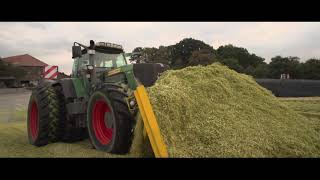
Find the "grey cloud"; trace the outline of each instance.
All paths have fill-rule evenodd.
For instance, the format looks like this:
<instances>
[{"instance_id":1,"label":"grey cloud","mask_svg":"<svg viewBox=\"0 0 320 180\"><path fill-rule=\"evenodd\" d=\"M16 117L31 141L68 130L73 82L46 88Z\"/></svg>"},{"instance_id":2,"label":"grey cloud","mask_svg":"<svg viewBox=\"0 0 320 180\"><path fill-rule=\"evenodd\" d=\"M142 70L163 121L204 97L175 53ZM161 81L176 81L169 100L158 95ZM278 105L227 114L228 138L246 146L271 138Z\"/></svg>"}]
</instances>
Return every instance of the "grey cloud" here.
<instances>
[{"instance_id":1,"label":"grey cloud","mask_svg":"<svg viewBox=\"0 0 320 180\"><path fill-rule=\"evenodd\" d=\"M10 56L14 55L27 53L31 53L35 55L47 55L58 52L61 50L65 50L66 49L71 52L71 47L72 43L66 42L54 42L38 43L34 43L31 41L22 41L24 42L19 42L15 45L7 44L2 44L0 41L0 54L6 56Z\"/></svg>"},{"instance_id":2,"label":"grey cloud","mask_svg":"<svg viewBox=\"0 0 320 180\"><path fill-rule=\"evenodd\" d=\"M215 48L229 43L246 48L251 52L263 57L268 61L276 55L289 56L287 55L298 56L304 59L310 58L315 56L320 58L320 23L265 23L243 22L234 23L204 22L172 22L120 23L88 23L79 23L65 22L61 23L17 22L0 22L0 56L7 56L28 53L42 58L49 63L55 63L56 58L69 60L71 55L71 48L73 41L76 41L87 44L90 39L98 41L105 41L122 44L127 52L138 46L145 47L158 47L161 45L170 45L178 42L183 38L192 37L203 41L211 45L215 44ZM63 69L70 72L72 63L60 60Z\"/></svg>"},{"instance_id":3,"label":"grey cloud","mask_svg":"<svg viewBox=\"0 0 320 180\"><path fill-rule=\"evenodd\" d=\"M27 23L24 25L29 26L32 28L38 28L42 30L46 30L48 25L46 25L36 22L29 22L31 23Z\"/></svg>"},{"instance_id":4,"label":"grey cloud","mask_svg":"<svg viewBox=\"0 0 320 180\"><path fill-rule=\"evenodd\" d=\"M21 51L19 51L9 45L3 44L0 43L0 57L6 57L15 55L20 54L25 54Z\"/></svg>"}]
</instances>

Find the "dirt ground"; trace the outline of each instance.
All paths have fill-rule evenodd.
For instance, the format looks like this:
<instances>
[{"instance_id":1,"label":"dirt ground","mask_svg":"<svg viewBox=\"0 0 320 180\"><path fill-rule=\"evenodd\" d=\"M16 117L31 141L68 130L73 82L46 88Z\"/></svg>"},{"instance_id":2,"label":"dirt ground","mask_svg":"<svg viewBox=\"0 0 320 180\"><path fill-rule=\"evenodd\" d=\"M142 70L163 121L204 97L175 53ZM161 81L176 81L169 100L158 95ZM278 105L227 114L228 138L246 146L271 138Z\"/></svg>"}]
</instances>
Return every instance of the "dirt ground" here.
<instances>
[{"instance_id":1,"label":"dirt ground","mask_svg":"<svg viewBox=\"0 0 320 180\"><path fill-rule=\"evenodd\" d=\"M23 120L27 117L25 117L29 99L31 94L31 91L22 89L0 89L0 122L12 122L22 120Z\"/></svg>"}]
</instances>

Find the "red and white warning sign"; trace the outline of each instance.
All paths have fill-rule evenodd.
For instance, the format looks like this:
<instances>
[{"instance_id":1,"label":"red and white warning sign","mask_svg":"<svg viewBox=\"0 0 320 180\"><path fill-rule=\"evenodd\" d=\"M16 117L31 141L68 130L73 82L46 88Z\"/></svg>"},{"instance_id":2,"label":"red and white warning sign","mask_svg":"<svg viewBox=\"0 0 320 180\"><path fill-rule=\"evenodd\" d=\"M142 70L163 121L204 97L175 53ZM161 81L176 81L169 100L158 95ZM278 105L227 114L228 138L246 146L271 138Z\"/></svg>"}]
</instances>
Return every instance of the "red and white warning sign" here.
<instances>
[{"instance_id":1,"label":"red and white warning sign","mask_svg":"<svg viewBox=\"0 0 320 180\"><path fill-rule=\"evenodd\" d=\"M58 66L54 66L48 65L46 67L45 65L44 72L44 78L47 79L57 79L58 77Z\"/></svg>"}]
</instances>

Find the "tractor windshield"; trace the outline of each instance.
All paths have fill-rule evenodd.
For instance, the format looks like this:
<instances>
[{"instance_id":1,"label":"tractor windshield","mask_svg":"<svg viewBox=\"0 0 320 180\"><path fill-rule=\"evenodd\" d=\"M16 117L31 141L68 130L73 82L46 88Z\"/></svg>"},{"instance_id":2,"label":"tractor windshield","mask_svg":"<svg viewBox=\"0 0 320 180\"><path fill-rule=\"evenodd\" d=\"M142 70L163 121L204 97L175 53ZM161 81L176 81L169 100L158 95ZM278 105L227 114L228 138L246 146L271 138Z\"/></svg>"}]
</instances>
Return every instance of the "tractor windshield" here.
<instances>
[{"instance_id":1,"label":"tractor windshield","mask_svg":"<svg viewBox=\"0 0 320 180\"><path fill-rule=\"evenodd\" d=\"M105 70L105 68L114 68L126 65L127 63L125 58L124 53L106 53L98 52L96 51L94 56L95 68L96 66L98 72ZM78 73L79 70L88 68L85 66L89 65L89 56L86 52L86 54L83 54L80 58L76 58L74 61L74 63L72 71L73 76L76 77Z\"/></svg>"},{"instance_id":2,"label":"tractor windshield","mask_svg":"<svg viewBox=\"0 0 320 180\"><path fill-rule=\"evenodd\" d=\"M126 61L125 57L123 53L118 54L114 54L102 53L96 51L95 57L94 62L95 60L95 66L99 68L104 68L119 67L127 64Z\"/></svg>"}]
</instances>

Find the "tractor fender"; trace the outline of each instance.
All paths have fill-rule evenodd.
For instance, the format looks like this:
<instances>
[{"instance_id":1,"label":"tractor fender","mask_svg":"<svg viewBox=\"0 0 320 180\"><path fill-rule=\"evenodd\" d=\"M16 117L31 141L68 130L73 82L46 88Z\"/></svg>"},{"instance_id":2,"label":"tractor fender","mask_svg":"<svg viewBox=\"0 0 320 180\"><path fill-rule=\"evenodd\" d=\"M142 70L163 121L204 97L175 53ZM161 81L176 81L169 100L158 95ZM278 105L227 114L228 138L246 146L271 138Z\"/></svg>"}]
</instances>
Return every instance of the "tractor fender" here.
<instances>
[{"instance_id":1,"label":"tractor fender","mask_svg":"<svg viewBox=\"0 0 320 180\"><path fill-rule=\"evenodd\" d=\"M58 82L55 80L44 79L40 81L38 86L42 87L49 86L53 86L57 84Z\"/></svg>"},{"instance_id":2,"label":"tractor fender","mask_svg":"<svg viewBox=\"0 0 320 180\"><path fill-rule=\"evenodd\" d=\"M76 98L77 96L74 87L73 82L71 78L63 78L65 79L55 80L43 79L43 80L39 82L39 87L52 86L56 86L58 85L62 87L63 93L66 98Z\"/></svg>"},{"instance_id":3,"label":"tractor fender","mask_svg":"<svg viewBox=\"0 0 320 180\"><path fill-rule=\"evenodd\" d=\"M63 93L65 98L77 98L77 96L74 86L72 78L63 78L65 79L60 79L58 83L62 86Z\"/></svg>"}]
</instances>

